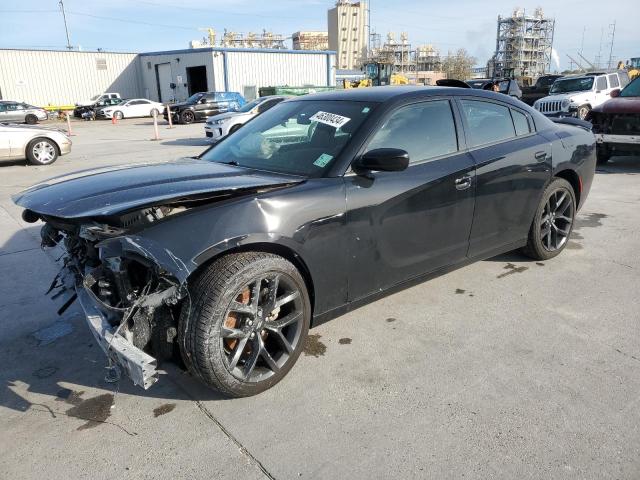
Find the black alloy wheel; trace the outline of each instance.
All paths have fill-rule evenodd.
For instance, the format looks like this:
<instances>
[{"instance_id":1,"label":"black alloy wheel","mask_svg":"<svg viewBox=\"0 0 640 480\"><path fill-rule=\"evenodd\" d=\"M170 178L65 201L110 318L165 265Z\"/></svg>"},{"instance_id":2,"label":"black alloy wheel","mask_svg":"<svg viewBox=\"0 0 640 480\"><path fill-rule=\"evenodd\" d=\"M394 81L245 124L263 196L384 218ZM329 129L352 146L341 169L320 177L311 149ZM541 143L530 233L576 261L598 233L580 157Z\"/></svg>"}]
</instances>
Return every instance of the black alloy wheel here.
<instances>
[{"instance_id":1,"label":"black alloy wheel","mask_svg":"<svg viewBox=\"0 0 640 480\"><path fill-rule=\"evenodd\" d=\"M572 228L573 220L573 202L570 193L564 189L558 189L552 193L544 207L543 214L540 220L540 229L541 241L545 249L550 252L562 249L567 241Z\"/></svg>"},{"instance_id":2,"label":"black alloy wheel","mask_svg":"<svg viewBox=\"0 0 640 480\"><path fill-rule=\"evenodd\" d=\"M300 342L302 330L303 310L301 295L293 280L284 274L274 273L256 277L238 291L236 296L227 309L220 337L220 347L223 351L226 367L235 378L244 382L260 382L269 378L280 371Z\"/></svg>"},{"instance_id":3,"label":"black alloy wheel","mask_svg":"<svg viewBox=\"0 0 640 480\"><path fill-rule=\"evenodd\" d=\"M527 244L523 249L523 253L537 260L545 260L556 256L565 248L569 240L574 225L577 208L576 196L572 186L565 180L561 178L555 178L546 188L539 205L530 228Z\"/></svg>"},{"instance_id":4,"label":"black alloy wheel","mask_svg":"<svg viewBox=\"0 0 640 480\"><path fill-rule=\"evenodd\" d=\"M192 123L195 119L195 116L193 112L189 110L186 110L181 113L180 118L182 123L188 124Z\"/></svg>"},{"instance_id":5,"label":"black alloy wheel","mask_svg":"<svg viewBox=\"0 0 640 480\"><path fill-rule=\"evenodd\" d=\"M229 396L236 397L255 395L273 386L283 378L293 366L302 351L310 324L311 306L305 282L297 268L281 256L260 252L246 252L226 255L209 265L189 286L190 294L182 306L179 327L179 343L183 360L190 372L210 386Z\"/></svg>"}]
</instances>

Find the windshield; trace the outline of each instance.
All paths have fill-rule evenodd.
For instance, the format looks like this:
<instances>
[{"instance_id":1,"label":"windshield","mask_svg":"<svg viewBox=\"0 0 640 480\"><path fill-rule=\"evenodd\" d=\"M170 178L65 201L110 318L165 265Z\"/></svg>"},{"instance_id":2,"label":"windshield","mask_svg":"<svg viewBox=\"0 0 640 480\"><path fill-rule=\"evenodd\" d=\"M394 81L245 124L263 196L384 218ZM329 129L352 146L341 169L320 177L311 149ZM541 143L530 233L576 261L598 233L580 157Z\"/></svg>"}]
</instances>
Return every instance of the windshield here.
<instances>
[{"instance_id":1,"label":"windshield","mask_svg":"<svg viewBox=\"0 0 640 480\"><path fill-rule=\"evenodd\" d=\"M630 83L621 91L620 96L623 97L640 97L640 76Z\"/></svg>"},{"instance_id":2,"label":"windshield","mask_svg":"<svg viewBox=\"0 0 640 480\"><path fill-rule=\"evenodd\" d=\"M241 108L236 111L244 113L249 112L254 108L261 103L267 99L265 98L258 98L246 104Z\"/></svg>"},{"instance_id":3,"label":"windshield","mask_svg":"<svg viewBox=\"0 0 640 480\"><path fill-rule=\"evenodd\" d=\"M591 90L594 82L594 77L583 77L581 78L563 79L559 79L554 82L550 90L550 94L557 93L564 93L582 91L586 91Z\"/></svg>"},{"instance_id":4,"label":"windshield","mask_svg":"<svg viewBox=\"0 0 640 480\"><path fill-rule=\"evenodd\" d=\"M206 152L201 158L208 161L231 164L244 167L309 177L317 177L322 176L375 107L373 103L342 101L299 101L282 102L256 118Z\"/></svg>"},{"instance_id":5,"label":"windshield","mask_svg":"<svg viewBox=\"0 0 640 480\"><path fill-rule=\"evenodd\" d=\"M186 103L197 103L198 100L206 94L202 92L201 92L191 95L186 101Z\"/></svg>"}]
</instances>

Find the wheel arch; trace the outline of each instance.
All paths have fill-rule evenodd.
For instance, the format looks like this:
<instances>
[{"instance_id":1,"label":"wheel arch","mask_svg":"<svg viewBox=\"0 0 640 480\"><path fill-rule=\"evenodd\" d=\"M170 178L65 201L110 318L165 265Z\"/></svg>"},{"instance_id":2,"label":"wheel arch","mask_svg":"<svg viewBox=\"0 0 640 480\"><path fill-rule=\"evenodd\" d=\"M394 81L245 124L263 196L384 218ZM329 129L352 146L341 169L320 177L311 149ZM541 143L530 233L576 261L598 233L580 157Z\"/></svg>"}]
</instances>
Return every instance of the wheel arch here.
<instances>
[{"instance_id":1,"label":"wheel arch","mask_svg":"<svg viewBox=\"0 0 640 480\"><path fill-rule=\"evenodd\" d=\"M247 252L256 252L269 253L280 256L292 263L300 273L305 282L311 303L312 315L315 309L315 291L313 278L307 264L299 253L290 247L280 243L262 242L255 242L235 246L214 255L202 262L197 267L189 276L189 280L194 278L215 261L223 257L231 254Z\"/></svg>"},{"instance_id":2,"label":"wheel arch","mask_svg":"<svg viewBox=\"0 0 640 480\"><path fill-rule=\"evenodd\" d=\"M24 150L24 155L26 159L27 157L28 151L30 147L34 141L42 139L50 141L54 146L59 157L61 154L61 149L58 143L53 139L49 137L37 135L28 140L25 145Z\"/></svg>"},{"instance_id":3,"label":"wheel arch","mask_svg":"<svg viewBox=\"0 0 640 480\"><path fill-rule=\"evenodd\" d=\"M576 171L571 169L564 169L555 173L553 177L565 179L572 187L576 198L576 206L580 206L582 189L580 177Z\"/></svg>"}]
</instances>

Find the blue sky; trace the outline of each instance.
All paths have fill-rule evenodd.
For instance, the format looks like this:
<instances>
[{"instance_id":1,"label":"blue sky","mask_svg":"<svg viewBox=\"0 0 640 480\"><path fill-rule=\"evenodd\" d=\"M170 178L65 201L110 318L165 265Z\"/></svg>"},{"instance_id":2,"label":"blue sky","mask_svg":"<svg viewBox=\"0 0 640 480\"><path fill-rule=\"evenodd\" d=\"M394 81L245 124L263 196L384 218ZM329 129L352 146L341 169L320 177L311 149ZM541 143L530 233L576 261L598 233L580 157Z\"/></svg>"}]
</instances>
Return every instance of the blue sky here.
<instances>
[{"instance_id":1,"label":"blue sky","mask_svg":"<svg viewBox=\"0 0 640 480\"><path fill-rule=\"evenodd\" d=\"M510 15L516 5L531 11L540 5L547 15L556 18L555 46L563 69L569 66L568 53L574 57L580 49L585 26L584 56L593 61L598 54L603 36L601 57L606 61L609 56L609 25L617 20L614 53L615 60L640 56L640 34L636 23L640 9L637 0L616 0L615 9L600 1L588 0L562 0L525 3L520 0L469 1L443 2L407 0L397 2L373 0L371 4L372 27L380 33L406 31L412 44L432 43L443 51L465 48L483 65L495 49L496 20L498 15ZM299 30L326 30L326 12L335 2L319 0L273 0L269 1L231 0L64 0L72 44L88 50L99 48L117 51L147 51L186 48L190 40L200 38L205 34L197 29L210 26L221 32L225 29L241 32L268 30L288 36ZM57 0L1 0L0 15L3 27L0 31L0 48L63 48L66 42L62 19Z\"/></svg>"}]
</instances>

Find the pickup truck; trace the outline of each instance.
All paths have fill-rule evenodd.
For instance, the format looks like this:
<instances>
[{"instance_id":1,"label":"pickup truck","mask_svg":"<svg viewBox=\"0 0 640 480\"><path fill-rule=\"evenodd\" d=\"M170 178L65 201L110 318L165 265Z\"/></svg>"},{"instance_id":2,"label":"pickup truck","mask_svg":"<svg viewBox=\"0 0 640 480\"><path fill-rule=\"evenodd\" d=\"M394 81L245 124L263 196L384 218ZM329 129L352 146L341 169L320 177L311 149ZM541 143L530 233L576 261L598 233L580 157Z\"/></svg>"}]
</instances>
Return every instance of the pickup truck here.
<instances>
[{"instance_id":1,"label":"pickup truck","mask_svg":"<svg viewBox=\"0 0 640 480\"><path fill-rule=\"evenodd\" d=\"M530 87L522 87L522 96L521 100L532 107L536 100L540 99L549 95L549 91L555 80L562 77L562 75L545 75L539 77L534 85Z\"/></svg>"}]
</instances>

